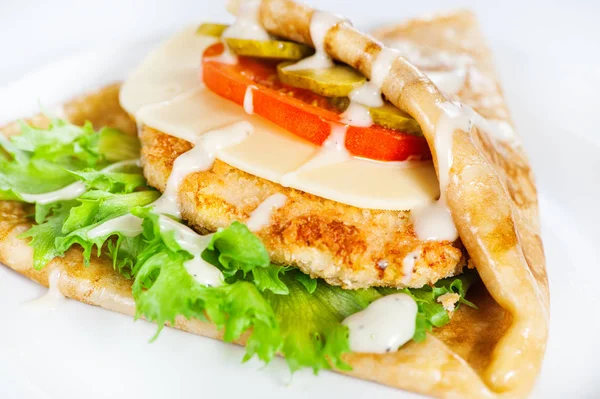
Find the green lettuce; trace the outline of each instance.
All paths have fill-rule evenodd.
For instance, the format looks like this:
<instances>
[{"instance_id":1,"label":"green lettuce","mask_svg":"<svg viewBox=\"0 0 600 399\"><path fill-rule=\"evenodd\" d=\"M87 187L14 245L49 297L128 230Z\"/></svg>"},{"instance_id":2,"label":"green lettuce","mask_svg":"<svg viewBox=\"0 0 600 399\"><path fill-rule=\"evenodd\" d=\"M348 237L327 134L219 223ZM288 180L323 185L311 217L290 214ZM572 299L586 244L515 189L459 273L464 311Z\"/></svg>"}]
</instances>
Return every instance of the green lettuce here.
<instances>
[{"instance_id":1,"label":"green lettuce","mask_svg":"<svg viewBox=\"0 0 600 399\"><path fill-rule=\"evenodd\" d=\"M343 355L350 351L347 327L340 323L347 317L365 308L373 301L386 295L401 292L413 296L418 306L414 341L425 340L427 332L450 322L449 314L437 300L446 293L458 293L461 303L472 306L464 297L476 274L472 272L418 289L373 288L358 290L345 290L309 276L296 269L272 264L265 246L244 224L236 222L212 235L206 249L200 254L190 253L179 245L172 231L161 231L158 215L148 206L161 195L147 186L139 167L128 163L124 165L114 163L139 157L138 140L113 129L94 130L89 123L80 128L54 119L48 130L23 126L23 133L8 140L0 136L0 199L21 199L20 193L53 191L78 180L84 184L87 192L74 199L45 204L36 204L34 218L37 223L21 236L29 239L34 251L34 267L39 270L55 257L63 256L70 247L79 246L83 249L84 264L88 265L92 256L109 255L117 272L132 280L132 290L136 305L136 318L143 317L158 324L157 336L165 324L174 324L178 318L208 320L222 330L225 341L247 339L245 360L255 356L268 363L277 353L283 354L292 372L307 366L315 371L334 368L348 371L351 367L343 361ZM224 284L214 287L201 285L186 270L184 263L198 255L223 273ZM121 215L140 222L140 234L108 230L102 237L89 234L94 228Z\"/></svg>"},{"instance_id":2,"label":"green lettuce","mask_svg":"<svg viewBox=\"0 0 600 399\"><path fill-rule=\"evenodd\" d=\"M85 176L76 176L73 172L98 170L110 163L139 157L139 143L137 139L114 129L104 128L96 132L90 123L86 123L82 128L59 119L51 119L49 127L41 130L21 122L21 134L13 136L8 139L2 136L0 140L0 200L22 200L21 193L34 194L51 192L66 186L79 179L85 179ZM140 182L128 182L129 186Z\"/></svg>"},{"instance_id":3,"label":"green lettuce","mask_svg":"<svg viewBox=\"0 0 600 399\"><path fill-rule=\"evenodd\" d=\"M143 217L143 235L146 245L139 255L132 272L134 277L133 292L136 303L136 317L143 317L159 324L157 335L165 323L174 323L177 317L193 318L203 320L207 318L219 328L224 330L224 340L229 342L239 339L244 333L252 328L248 340L245 360L255 355L265 362L269 362L281 347L281 336L276 318L272 309L255 284L242 280L235 281L216 287L202 286L185 270L184 263L194 255L183 250L172 237L173 231L165 232L161 231L158 220L159 216L153 213L150 208L139 208L132 211L136 216ZM247 272L257 267L263 267L260 252L248 250L258 242L255 236L246 234L248 230L237 225L231 227L220 232L220 238L213 239L213 244L226 248L225 252L217 254L217 258L228 259L225 264L221 263L219 268L225 273L235 275L234 269ZM241 230L242 235L238 238L231 233Z\"/></svg>"},{"instance_id":4,"label":"green lettuce","mask_svg":"<svg viewBox=\"0 0 600 399\"><path fill-rule=\"evenodd\" d=\"M268 290L279 295L288 295L288 287L281 280L281 276L286 268L272 264L267 251L262 243L243 223L234 222L226 229L222 229L214 234L206 250L202 255L203 259L220 268L228 283L243 279L250 280L262 292Z\"/></svg>"}]
</instances>

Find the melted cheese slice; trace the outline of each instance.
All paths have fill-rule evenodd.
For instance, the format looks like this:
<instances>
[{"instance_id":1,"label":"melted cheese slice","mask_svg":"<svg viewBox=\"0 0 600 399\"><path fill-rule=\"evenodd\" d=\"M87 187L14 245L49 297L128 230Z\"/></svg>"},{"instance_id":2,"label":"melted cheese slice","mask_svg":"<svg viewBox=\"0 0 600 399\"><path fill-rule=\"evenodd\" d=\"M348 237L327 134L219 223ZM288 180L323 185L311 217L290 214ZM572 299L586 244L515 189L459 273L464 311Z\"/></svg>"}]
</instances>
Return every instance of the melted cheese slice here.
<instances>
[{"instance_id":1,"label":"melted cheese slice","mask_svg":"<svg viewBox=\"0 0 600 399\"><path fill-rule=\"evenodd\" d=\"M124 84L120 96L121 105L142 124L194 143L198 136L217 128L227 126L240 121L248 121L254 126L254 132L238 145L218 151L217 158L248 173L280 184L284 176L296 172L293 179L285 179L287 186L328 199L361 208L399 210L409 210L432 201L439 196L439 188L432 162L378 162L352 157L340 162L297 171L319 152L321 148L290 133L260 116L248 115L242 107L211 92L202 85L200 78L200 59L202 51L215 40L197 35L193 26L165 42L152 52Z\"/></svg>"}]
</instances>

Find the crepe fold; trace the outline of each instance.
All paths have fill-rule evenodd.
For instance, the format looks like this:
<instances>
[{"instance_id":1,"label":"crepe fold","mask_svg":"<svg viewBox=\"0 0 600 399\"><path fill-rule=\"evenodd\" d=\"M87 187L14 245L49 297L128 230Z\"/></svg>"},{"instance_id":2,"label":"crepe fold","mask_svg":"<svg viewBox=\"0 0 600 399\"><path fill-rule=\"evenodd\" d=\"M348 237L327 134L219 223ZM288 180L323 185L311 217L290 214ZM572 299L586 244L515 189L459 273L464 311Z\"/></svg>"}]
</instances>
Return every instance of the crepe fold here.
<instances>
[{"instance_id":1,"label":"crepe fold","mask_svg":"<svg viewBox=\"0 0 600 399\"><path fill-rule=\"evenodd\" d=\"M347 353L345 359L354 369L347 374L395 387L443 398L486 397L525 397L533 385L542 361L547 335L549 293L540 233L536 191L528 162L516 139L502 141L482 130L473 129L469 132L458 130L454 132L448 201L459 234L484 283L470 289L469 298L479 309L463 306L455 312L449 325L434 330L423 343L409 342L396 353L376 354ZM16 237L30 227L31 205L0 200L0 262L47 287L50 272L60 269L58 287L67 297L129 315L136 313L131 291L131 282L114 271L110 259L94 258L89 267L83 267L82 251L72 248L64 257L55 259L44 270L36 271L32 266L32 250L28 242ZM420 47L419 55L410 60L418 65L425 53L443 52L468 60L467 77L456 97L485 117L510 121L491 63L489 51L482 40L474 17L467 11L407 22L409 23L376 31L374 35L385 42L409 42ZM382 87L383 94L398 107L410 113L420 124L436 161L438 155L435 150L436 125L441 116L439 104L449 101L417 67L404 58L398 58ZM96 127L111 126L132 134L136 133L135 124L119 106L118 97L119 85L111 85L97 92L65 104L65 115L71 122L80 124L89 119ZM374 58L382 48L382 43L356 30L346 21L331 28L326 37L326 50L333 57L351 65L369 77ZM287 0L263 0L260 10L261 23L273 34L312 45L309 31L312 8ZM175 327L204 336L222 338L221 333L211 324L195 320L178 319ZM2 129L2 134L11 135L20 131L15 123ZM42 116L30 121L38 127L48 123ZM446 69L454 67L441 62L434 69Z\"/></svg>"}]
</instances>

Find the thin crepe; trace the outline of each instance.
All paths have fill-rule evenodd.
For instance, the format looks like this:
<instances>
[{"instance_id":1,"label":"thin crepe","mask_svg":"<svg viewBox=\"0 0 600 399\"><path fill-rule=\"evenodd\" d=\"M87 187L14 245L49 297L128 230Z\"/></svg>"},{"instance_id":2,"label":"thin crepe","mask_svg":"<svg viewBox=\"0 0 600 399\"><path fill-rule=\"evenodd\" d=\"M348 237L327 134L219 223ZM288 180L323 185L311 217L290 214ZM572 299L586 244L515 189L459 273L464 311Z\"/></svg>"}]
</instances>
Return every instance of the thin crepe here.
<instances>
[{"instance_id":1,"label":"thin crepe","mask_svg":"<svg viewBox=\"0 0 600 399\"><path fill-rule=\"evenodd\" d=\"M479 306L479 310L461 306L447 326L436 330L422 343L409 343L396 353L382 354L348 354L345 359L354 367L350 375L400 388L441 397L522 397L528 393L539 370L547 334L548 300L547 282L541 244L535 190L527 161L519 147L498 142L481 131L471 135L457 130L453 147L454 163L451 171L454 178L449 188L449 204L462 239L487 288L477 286L468 298ZM0 261L22 274L47 286L49 273L55 268L61 269L59 288L67 297L133 316L135 307L131 294L131 283L116 273L107 259L94 259L88 268L83 268L81 253L78 249L71 250L65 257L56 259L40 272L32 268L32 252L26 241L16 237L28 228L31 206L5 201L0 203ZM444 50L470 53L479 72L496 83L488 51L481 41L473 16L468 12L409 22L411 23L377 32L383 40L402 38ZM428 143L433 143L435 122L439 116L435 101L447 101L419 70L399 59L384 84L383 93L397 105L411 113L422 124ZM118 105L118 86L114 85L66 105L65 112L70 121L80 123L88 118L97 127L108 125L135 134L135 126ZM273 33L311 44L308 31L311 9L285 0L264 0L261 9L261 22ZM372 59L381 45L344 24L331 30L327 36L327 50L337 58L356 67L369 76ZM500 91L495 83L484 89L464 87L459 93L459 99L473 106L485 116L508 119ZM209 337L220 338L220 333L208 323L180 319L175 327ZM444 31L451 26L456 32L453 40L445 38ZM9 136L19 130L13 124L2 131ZM35 124L44 125L44 118L35 118ZM471 44L466 49L455 43L462 42Z\"/></svg>"}]
</instances>

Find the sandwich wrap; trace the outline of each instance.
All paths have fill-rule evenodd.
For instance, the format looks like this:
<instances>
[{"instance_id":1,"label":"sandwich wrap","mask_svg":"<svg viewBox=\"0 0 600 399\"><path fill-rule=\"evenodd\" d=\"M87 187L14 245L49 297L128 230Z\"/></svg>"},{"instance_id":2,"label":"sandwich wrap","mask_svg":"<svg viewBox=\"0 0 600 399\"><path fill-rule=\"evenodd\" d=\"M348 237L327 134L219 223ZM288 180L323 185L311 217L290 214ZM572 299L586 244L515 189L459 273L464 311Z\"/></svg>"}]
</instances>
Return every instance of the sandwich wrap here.
<instances>
[{"instance_id":1,"label":"sandwich wrap","mask_svg":"<svg viewBox=\"0 0 600 399\"><path fill-rule=\"evenodd\" d=\"M485 286L472 288L469 299L478 305L478 310L463 306L454 315L450 324L434 330L422 343L409 342L396 353L376 354L349 353L344 358L352 367L349 375L404 389L440 397L523 397L529 392L538 373L546 342L548 318L548 288L539 225L536 192L528 162L516 139L500 140L482 129L474 128L469 132L458 129L453 132L447 201L460 236ZM59 269L58 289L67 297L130 315L136 314L130 281L116 272L108 258L93 258L89 267L83 267L81 249L71 249L64 257L55 259L44 269L37 271L32 267L32 250L27 241L16 237L30 228L31 205L2 200L0 204L0 262L47 287L52 271ZM420 20L376 32L377 37L385 41L404 39L426 46L433 51L448 51L467 54L472 57L478 71L494 84L481 87L466 83L457 96L464 104L471 105L483 116L510 122L491 65L489 52L482 42L473 16L467 12ZM436 127L442 115L439 105L449 101L418 68L400 57L394 64L382 87L382 92L393 103L413 116L420 124L431 149L437 170ZM118 85L112 85L98 92L70 102L65 107L66 118L77 125L89 119L96 127L113 126L131 134L137 133L135 124L118 104ZM341 22L326 34L325 47L330 55L354 67L369 77L372 59L382 48L381 43L357 31L348 22ZM273 34L311 45L309 26L313 9L287 0L263 0L260 10L261 23ZM214 338L222 338L222 333L212 324L193 319L177 318L174 327ZM1 130L5 136L18 133L20 127L16 123ZM30 122L41 127L49 122L43 117L36 117ZM457 34L450 41L444 33L450 27ZM244 344L244 336L237 343Z\"/></svg>"}]
</instances>

